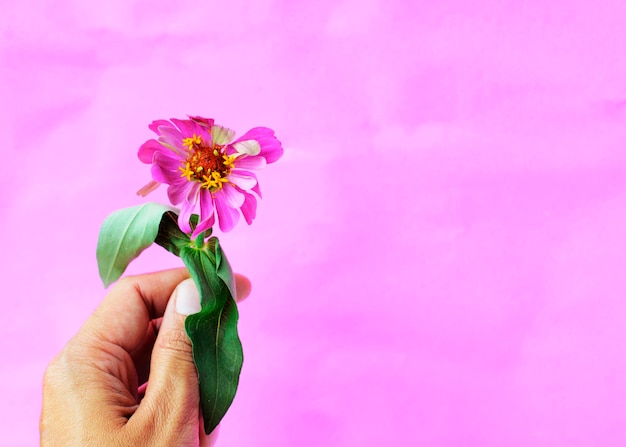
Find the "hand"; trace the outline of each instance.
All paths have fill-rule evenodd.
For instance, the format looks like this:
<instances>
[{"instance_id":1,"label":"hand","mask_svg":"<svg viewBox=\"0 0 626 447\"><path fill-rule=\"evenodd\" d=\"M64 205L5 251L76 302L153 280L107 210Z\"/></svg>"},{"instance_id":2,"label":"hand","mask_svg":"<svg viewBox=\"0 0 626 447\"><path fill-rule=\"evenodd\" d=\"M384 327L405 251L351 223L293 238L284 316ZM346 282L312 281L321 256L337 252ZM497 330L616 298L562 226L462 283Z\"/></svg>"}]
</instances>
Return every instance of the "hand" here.
<instances>
[{"instance_id":1,"label":"hand","mask_svg":"<svg viewBox=\"0 0 626 447\"><path fill-rule=\"evenodd\" d=\"M198 378L191 351L191 345L184 328L185 316L201 310L198 291L185 268L125 278L119 281L77 334L51 362L44 377L42 414L40 424L41 447L73 446L139 447L143 446L162 447L181 446L186 447L209 446L214 443L217 429L209 436L204 434L199 407ZM246 277L235 275L238 300L244 299L250 293L250 282Z\"/></svg>"}]
</instances>

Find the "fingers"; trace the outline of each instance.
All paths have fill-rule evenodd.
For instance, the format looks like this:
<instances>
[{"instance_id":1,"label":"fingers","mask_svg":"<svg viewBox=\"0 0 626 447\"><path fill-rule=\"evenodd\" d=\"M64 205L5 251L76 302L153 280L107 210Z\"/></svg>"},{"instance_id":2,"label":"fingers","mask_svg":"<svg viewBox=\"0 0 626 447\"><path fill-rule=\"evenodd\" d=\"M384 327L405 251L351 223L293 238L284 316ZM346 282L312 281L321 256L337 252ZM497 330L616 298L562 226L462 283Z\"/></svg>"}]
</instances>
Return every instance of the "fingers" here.
<instances>
[{"instance_id":1,"label":"fingers","mask_svg":"<svg viewBox=\"0 0 626 447\"><path fill-rule=\"evenodd\" d=\"M118 282L100 305L88 320L79 333L93 339L119 346L128 352L134 352L143 342L151 320L162 316L174 289L180 282L189 277L187 269L182 268L137 276L127 277Z\"/></svg>"},{"instance_id":2,"label":"fingers","mask_svg":"<svg viewBox=\"0 0 626 447\"><path fill-rule=\"evenodd\" d=\"M219 425L207 436L204 431L203 421L201 419L199 430L199 447L212 447L216 444L219 432Z\"/></svg>"},{"instance_id":3,"label":"fingers","mask_svg":"<svg viewBox=\"0 0 626 447\"><path fill-rule=\"evenodd\" d=\"M243 275L235 273L235 284L236 294L235 298L237 302L241 302L248 297L251 291L251 283L249 279Z\"/></svg>"},{"instance_id":4,"label":"fingers","mask_svg":"<svg viewBox=\"0 0 626 447\"><path fill-rule=\"evenodd\" d=\"M192 279L186 279L177 286L163 316L160 329L153 348L150 366L150 375L145 396L135 414L129 421L130 425L149 423L161 428L161 433L175 433L178 438L172 439L159 439L160 445L182 445L179 440L198 436L199 422L199 407L198 376L193 360L191 343L185 331L184 324L185 316L200 311L200 298L199 293Z\"/></svg>"},{"instance_id":5,"label":"fingers","mask_svg":"<svg viewBox=\"0 0 626 447\"><path fill-rule=\"evenodd\" d=\"M149 322L163 316L168 302L175 288L180 282L189 277L188 271L184 268L180 268L136 276L130 276L122 279L115 285L109 294L88 320L81 330L85 335L120 346L128 352L133 353L141 348L150 329ZM249 295L251 288L250 280L243 275L235 274L236 298L239 303Z\"/></svg>"}]
</instances>

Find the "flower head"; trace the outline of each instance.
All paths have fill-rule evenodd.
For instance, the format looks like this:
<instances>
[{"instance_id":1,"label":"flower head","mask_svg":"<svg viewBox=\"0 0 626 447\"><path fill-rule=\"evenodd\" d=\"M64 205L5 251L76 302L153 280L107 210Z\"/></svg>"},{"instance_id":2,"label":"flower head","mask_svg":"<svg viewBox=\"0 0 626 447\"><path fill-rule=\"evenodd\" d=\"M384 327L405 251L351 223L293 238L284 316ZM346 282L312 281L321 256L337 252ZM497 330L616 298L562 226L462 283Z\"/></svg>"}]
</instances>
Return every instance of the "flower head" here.
<instances>
[{"instance_id":1,"label":"flower head","mask_svg":"<svg viewBox=\"0 0 626 447\"><path fill-rule=\"evenodd\" d=\"M278 160L282 156L283 148L271 129L262 127L252 129L233 142L235 132L227 128L214 124L214 120L200 117L190 117L186 120L156 120L148 127L158 135L158 140L152 139L147 141L140 147L138 155L141 161L152 165L151 171L153 180L137 192L144 197L162 183L168 184L168 196L173 205L181 207L178 224L183 232L191 233L190 218L198 204L200 209L200 219L191 236L195 237L214 225L216 216L220 229L225 232L231 230L237 223L241 213L249 225L255 217L257 204L255 194L262 197L256 175L252 172Z\"/></svg>"}]
</instances>

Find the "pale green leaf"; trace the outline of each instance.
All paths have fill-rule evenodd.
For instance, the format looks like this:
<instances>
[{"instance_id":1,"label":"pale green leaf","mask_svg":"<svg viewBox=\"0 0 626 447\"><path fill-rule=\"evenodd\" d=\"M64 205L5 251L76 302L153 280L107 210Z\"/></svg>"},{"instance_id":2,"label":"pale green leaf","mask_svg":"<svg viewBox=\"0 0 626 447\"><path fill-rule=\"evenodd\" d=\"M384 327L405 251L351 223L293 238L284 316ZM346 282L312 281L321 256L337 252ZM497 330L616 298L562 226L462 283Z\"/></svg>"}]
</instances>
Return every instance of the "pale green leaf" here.
<instances>
[{"instance_id":1,"label":"pale green leaf","mask_svg":"<svg viewBox=\"0 0 626 447\"><path fill-rule=\"evenodd\" d=\"M99 236L96 253L100 277L106 287L117 280L127 268L128 264L155 241L163 214L173 209L157 203L147 203L137 206L118 210L109 215L102 225Z\"/></svg>"}]
</instances>

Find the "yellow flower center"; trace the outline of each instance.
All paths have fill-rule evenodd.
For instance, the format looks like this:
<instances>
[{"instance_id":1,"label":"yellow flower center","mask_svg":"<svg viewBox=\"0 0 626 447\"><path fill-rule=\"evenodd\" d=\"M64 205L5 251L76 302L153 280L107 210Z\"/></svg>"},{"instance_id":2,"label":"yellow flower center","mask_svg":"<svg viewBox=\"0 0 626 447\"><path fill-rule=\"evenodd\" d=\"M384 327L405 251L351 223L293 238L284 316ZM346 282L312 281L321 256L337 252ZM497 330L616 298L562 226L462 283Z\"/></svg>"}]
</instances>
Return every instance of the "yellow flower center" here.
<instances>
[{"instance_id":1,"label":"yellow flower center","mask_svg":"<svg viewBox=\"0 0 626 447\"><path fill-rule=\"evenodd\" d=\"M188 155L183 165L178 168L181 172L181 177L185 177L189 181L201 182L201 187L209 190L213 192L219 191L228 180L227 178L231 171L234 161L236 157L224 154L224 147L217 145L208 145L204 144L201 137L194 134L192 137L183 139L183 145L188 148Z\"/></svg>"}]
</instances>

